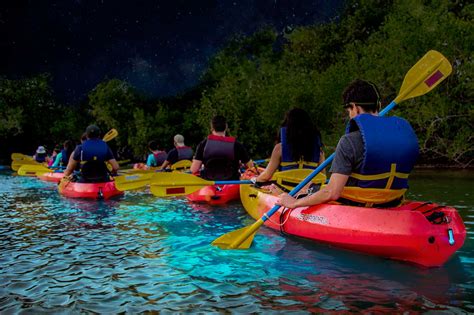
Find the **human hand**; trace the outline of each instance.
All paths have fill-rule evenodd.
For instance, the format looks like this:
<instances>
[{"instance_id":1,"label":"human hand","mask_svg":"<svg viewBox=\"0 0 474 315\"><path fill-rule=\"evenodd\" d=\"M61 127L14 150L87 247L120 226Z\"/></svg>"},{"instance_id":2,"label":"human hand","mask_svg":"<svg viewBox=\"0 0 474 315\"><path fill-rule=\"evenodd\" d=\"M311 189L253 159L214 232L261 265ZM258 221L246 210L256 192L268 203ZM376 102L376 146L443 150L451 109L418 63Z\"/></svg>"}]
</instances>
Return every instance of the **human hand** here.
<instances>
[{"instance_id":1,"label":"human hand","mask_svg":"<svg viewBox=\"0 0 474 315\"><path fill-rule=\"evenodd\" d=\"M292 209L296 207L296 199L286 193L282 193L284 194L280 194L276 204L287 208L291 208Z\"/></svg>"}]
</instances>

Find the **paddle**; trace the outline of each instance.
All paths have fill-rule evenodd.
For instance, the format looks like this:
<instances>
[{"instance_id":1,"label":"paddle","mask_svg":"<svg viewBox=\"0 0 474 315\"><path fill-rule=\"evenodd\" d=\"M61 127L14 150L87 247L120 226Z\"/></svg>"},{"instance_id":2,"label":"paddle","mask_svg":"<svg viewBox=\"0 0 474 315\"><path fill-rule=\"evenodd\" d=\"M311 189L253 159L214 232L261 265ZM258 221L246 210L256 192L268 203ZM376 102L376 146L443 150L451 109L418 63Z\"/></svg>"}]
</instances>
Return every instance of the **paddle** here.
<instances>
[{"instance_id":1,"label":"paddle","mask_svg":"<svg viewBox=\"0 0 474 315\"><path fill-rule=\"evenodd\" d=\"M451 73L452 68L448 60L440 53L431 49L409 70L405 77L398 95L392 102L379 113L379 116L383 116L398 104L411 98L425 94L433 89ZM221 236L212 242L212 244L222 249L245 249L249 248L258 228L276 212L281 206L275 205L257 221L251 225L228 233ZM335 154L333 153L307 177L288 194L293 196L332 161Z\"/></svg>"},{"instance_id":2,"label":"paddle","mask_svg":"<svg viewBox=\"0 0 474 315\"><path fill-rule=\"evenodd\" d=\"M113 128L110 130L104 135L103 140L103 141L107 142L112 140L113 139L118 136L118 131L115 129Z\"/></svg>"},{"instance_id":3,"label":"paddle","mask_svg":"<svg viewBox=\"0 0 474 315\"><path fill-rule=\"evenodd\" d=\"M23 176L36 176L40 175L54 171L53 169L50 169L42 165L38 165L30 164L32 165L24 164L17 171L18 175Z\"/></svg>"},{"instance_id":4,"label":"paddle","mask_svg":"<svg viewBox=\"0 0 474 315\"><path fill-rule=\"evenodd\" d=\"M20 153L12 153L11 156L12 161L13 161L17 160L16 161L28 160L32 160L34 159L30 156L25 155Z\"/></svg>"},{"instance_id":5,"label":"paddle","mask_svg":"<svg viewBox=\"0 0 474 315\"><path fill-rule=\"evenodd\" d=\"M206 180L194 175L190 174L175 172L169 172L165 173L154 173L151 179L150 190L155 196L164 197L175 196L188 195L206 186L234 184L252 184L251 180L244 180L212 181Z\"/></svg>"}]
</instances>

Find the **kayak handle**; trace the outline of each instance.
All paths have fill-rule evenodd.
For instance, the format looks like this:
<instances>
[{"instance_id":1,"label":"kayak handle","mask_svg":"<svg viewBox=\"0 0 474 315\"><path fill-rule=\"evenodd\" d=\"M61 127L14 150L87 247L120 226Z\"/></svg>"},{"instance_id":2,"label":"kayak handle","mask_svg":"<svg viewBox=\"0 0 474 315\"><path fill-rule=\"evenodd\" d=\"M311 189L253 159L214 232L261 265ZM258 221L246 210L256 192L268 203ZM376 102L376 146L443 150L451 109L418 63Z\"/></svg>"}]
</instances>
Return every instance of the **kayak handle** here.
<instances>
[{"instance_id":1,"label":"kayak handle","mask_svg":"<svg viewBox=\"0 0 474 315\"><path fill-rule=\"evenodd\" d=\"M448 230L449 243L452 247L455 243L453 232L451 228L448 229Z\"/></svg>"}]
</instances>

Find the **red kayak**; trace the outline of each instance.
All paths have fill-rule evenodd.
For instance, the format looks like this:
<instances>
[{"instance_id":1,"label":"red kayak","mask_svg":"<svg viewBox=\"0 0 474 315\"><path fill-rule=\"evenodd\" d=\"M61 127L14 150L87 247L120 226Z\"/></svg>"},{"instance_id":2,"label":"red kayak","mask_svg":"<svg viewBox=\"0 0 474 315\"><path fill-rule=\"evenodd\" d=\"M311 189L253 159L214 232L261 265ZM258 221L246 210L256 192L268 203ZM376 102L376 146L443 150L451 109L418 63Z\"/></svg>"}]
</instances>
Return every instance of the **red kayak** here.
<instances>
[{"instance_id":1,"label":"red kayak","mask_svg":"<svg viewBox=\"0 0 474 315\"><path fill-rule=\"evenodd\" d=\"M283 231L288 234L347 249L397 260L409 262L428 267L435 267L443 265L464 243L466 236L466 230L461 217L454 208L426 202L414 202L405 202L402 206L394 208L370 208L333 204L324 204L293 209L279 209L269 220L265 221L265 225L271 228ZM248 185L241 185L241 200L246 210L253 218L258 219L275 204L277 197L264 190Z\"/></svg>"},{"instance_id":2,"label":"red kayak","mask_svg":"<svg viewBox=\"0 0 474 315\"><path fill-rule=\"evenodd\" d=\"M64 173L62 172L49 172L51 173L46 173L36 176L40 179L45 181L59 183L64 176Z\"/></svg>"},{"instance_id":3,"label":"red kayak","mask_svg":"<svg viewBox=\"0 0 474 315\"><path fill-rule=\"evenodd\" d=\"M216 185L203 187L203 188L186 196L189 201L200 203L207 203L211 205L221 205L233 200L238 200L240 196L239 187L241 185L232 184L228 184L224 185Z\"/></svg>"},{"instance_id":4,"label":"red kayak","mask_svg":"<svg viewBox=\"0 0 474 315\"><path fill-rule=\"evenodd\" d=\"M59 193L64 196L72 198L102 199L106 200L116 196L120 196L125 193L116 189L114 181L109 182L99 183L81 183L65 181L61 181L58 187Z\"/></svg>"}]
</instances>

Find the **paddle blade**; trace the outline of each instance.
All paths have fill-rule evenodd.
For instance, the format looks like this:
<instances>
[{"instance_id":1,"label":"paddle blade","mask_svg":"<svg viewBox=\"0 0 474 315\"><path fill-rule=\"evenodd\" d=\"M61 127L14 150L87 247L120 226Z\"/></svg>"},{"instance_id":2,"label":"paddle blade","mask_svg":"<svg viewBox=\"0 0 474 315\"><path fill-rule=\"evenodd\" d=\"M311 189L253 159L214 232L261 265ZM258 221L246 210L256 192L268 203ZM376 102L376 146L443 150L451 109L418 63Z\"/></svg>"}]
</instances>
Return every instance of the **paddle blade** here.
<instances>
[{"instance_id":1,"label":"paddle blade","mask_svg":"<svg viewBox=\"0 0 474 315\"><path fill-rule=\"evenodd\" d=\"M116 188L121 191L132 190L142 188L149 184L152 176L152 174L133 174L131 175L126 175L118 176L114 178Z\"/></svg>"},{"instance_id":2,"label":"paddle blade","mask_svg":"<svg viewBox=\"0 0 474 315\"><path fill-rule=\"evenodd\" d=\"M103 138L103 141L107 142L113 139L118 136L118 132L117 130L113 128L114 129L112 129L105 134Z\"/></svg>"},{"instance_id":3,"label":"paddle blade","mask_svg":"<svg viewBox=\"0 0 474 315\"><path fill-rule=\"evenodd\" d=\"M11 156L12 161L18 160L16 161L27 160L32 160L34 159L30 156L25 155L20 153L12 153Z\"/></svg>"},{"instance_id":4,"label":"paddle blade","mask_svg":"<svg viewBox=\"0 0 474 315\"><path fill-rule=\"evenodd\" d=\"M21 166L26 165L36 165L40 166L43 165L33 160L13 160L11 166L12 170L17 171L19 170Z\"/></svg>"},{"instance_id":5,"label":"paddle blade","mask_svg":"<svg viewBox=\"0 0 474 315\"><path fill-rule=\"evenodd\" d=\"M21 166L18 170L18 175L23 176L36 176L51 172L52 170L45 167L41 165L30 165L26 164Z\"/></svg>"},{"instance_id":6,"label":"paddle blade","mask_svg":"<svg viewBox=\"0 0 474 315\"><path fill-rule=\"evenodd\" d=\"M173 185L167 186L157 185L152 183L150 186L150 190L152 194L158 197L168 197L188 195L204 187L205 186L199 185L200 186L184 185Z\"/></svg>"},{"instance_id":7,"label":"paddle blade","mask_svg":"<svg viewBox=\"0 0 474 315\"><path fill-rule=\"evenodd\" d=\"M261 218L251 225L225 234L216 239L211 244L220 248L221 249L248 249L251 245L255 235L258 229L264 222Z\"/></svg>"},{"instance_id":8,"label":"paddle blade","mask_svg":"<svg viewBox=\"0 0 474 315\"><path fill-rule=\"evenodd\" d=\"M171 166L171 170L176 171L183 171L188 170L191 168L192 162L189 160L181 160L179 161L178 161L172 165Z\"/></svg>"},{"instance_id":9,"label":"paddle blade","mask_svg":"<svg viewBox=\"0 0 474 315\"><path fill-rule=\"evenodd\" d=\"M395 100L397 104L405 100L425 94L433 89L447 77L452 73L452 67L449 61L440 53L434 50L430 50L409 70L404 79L398 95Z\"/></svg>"}]
</instances>

